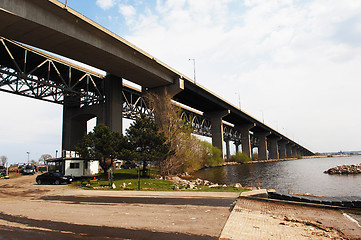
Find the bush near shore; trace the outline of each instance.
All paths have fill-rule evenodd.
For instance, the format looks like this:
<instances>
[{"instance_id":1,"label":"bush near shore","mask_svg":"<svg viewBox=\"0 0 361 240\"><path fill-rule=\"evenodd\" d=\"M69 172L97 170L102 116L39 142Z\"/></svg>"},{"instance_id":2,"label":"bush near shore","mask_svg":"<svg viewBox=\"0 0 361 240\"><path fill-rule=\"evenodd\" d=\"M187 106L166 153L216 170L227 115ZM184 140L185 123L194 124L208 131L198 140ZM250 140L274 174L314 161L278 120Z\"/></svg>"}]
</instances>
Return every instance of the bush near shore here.
<instances>
[{"instance_id":1,"label":"bush near shore","mask_svg":"<svg viewBox=\"0 0 361 240\"><path fill-rule=\"evenodd\" d=\"M251 161L250 157L245 153L243 152L236 152L236 154L231 156L228 160L228 161L232 162L243 163L247 163Z\"/></svg>"}]
</instances>

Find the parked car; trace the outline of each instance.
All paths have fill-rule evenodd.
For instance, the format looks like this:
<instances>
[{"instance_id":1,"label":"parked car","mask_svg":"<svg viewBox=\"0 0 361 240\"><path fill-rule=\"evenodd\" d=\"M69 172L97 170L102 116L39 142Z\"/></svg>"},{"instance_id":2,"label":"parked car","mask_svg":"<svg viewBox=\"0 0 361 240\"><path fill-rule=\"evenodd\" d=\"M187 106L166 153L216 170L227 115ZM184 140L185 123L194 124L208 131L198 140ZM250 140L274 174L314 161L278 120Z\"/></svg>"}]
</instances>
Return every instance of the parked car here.
<instances>
[{"instance_id":1,"label":"parked car","mask_svg":"<svg viewBox=\"0 0 361 240\"><path fill-rule=\"evenodd\" d=\"M23 164L19 164L18 167L18 172L21 173L22 173L24 169L24 165Z\"/></svg>"},{"instance_id":2,"label":"parked car","mask_svg":"<svg viewBox=\"0 0 361 240\"><path fill-rule=\"evenodd\" d=\"M137 167L136 163L128 161L126 162L122 165L121 166L122 169L129 169L136 168Z\"/></svg>"},{"instance_id":3,"label":"parked car","mask_svg":"<svg viewBox=\"0 0 361 240\"><path fill-rule=\"evenodd\" d=\"M26 165L23 169L22 174L25 175L31 175L29 174L33 175L35 172L35 167L32 165Z\"/></svg>"},{"instance_id":4,"label":"parked car","mask_svg":"<svg viewBox=\"0 0 361 240\"><path fill-rule=\"evenodd\" d=\"M48 172L37 176L36 178L36 182L40 185L41 184L54 184L58 185L64 183L71 183L73 180L73 178L69 176L65 176L59 173L55 172Z\"/></svg>"},{"instance_id":5,"label":"parked car","mask_svg":"<svg viewBox=\"0 0 361 240\"><path fill-rule=\"evenodd\" d=\"M4 175L5 177L6 173L6 168L4 166L0 166L0 176Z\"/></svg>"}]
</instances>

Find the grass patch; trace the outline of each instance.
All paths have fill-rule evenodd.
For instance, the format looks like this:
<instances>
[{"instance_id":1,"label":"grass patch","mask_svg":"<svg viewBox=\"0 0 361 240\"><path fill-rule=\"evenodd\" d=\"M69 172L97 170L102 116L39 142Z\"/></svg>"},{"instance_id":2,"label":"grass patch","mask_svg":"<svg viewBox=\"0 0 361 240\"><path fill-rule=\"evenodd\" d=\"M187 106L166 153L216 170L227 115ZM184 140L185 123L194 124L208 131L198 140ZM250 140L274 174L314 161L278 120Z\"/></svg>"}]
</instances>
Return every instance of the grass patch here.
<instances>
[{"instance_id":1,"label":"grass patch","mask_svg":"<svg viewBox=\"0 0 361 240\"><path fill-rule=\"evenodd\" d=\"M114 190L138 190L138 173L137 169L120 169L114 171L113 175L114 177L113 182L117 188ZM149 177L146 178L140 177L140 184L139 189L145 191L145 190L154 191L169 191L173 189L174 185L171 181L161 180L158 174L155 170L151 169L148 172ZM86 186L96 189L109 189L108 183L108 179L103 174L99 174L96 181L92 181ZM80 186L85 185L84 182L77 181L73 183Z\"/></svg>"},{"instance_id":2,"label":"grass patch","mask_svg":"<svg viewBox=\"0 0 361 240\"><path fill-rule=\"evenodd\" d=\"M143 191L173 191L175 184L171 181L159 179L160 175L158 173L155 169L148 170L149 177L145 178L141 177L139 189ZM115 190L138 190L138 173L137 169L120 169L114 171L113 175L114 177L113 182L117 188ZM85 189L99 189L104 190L109 189L113 190L108 184L108 179L102 174L97 176L97 180L85 181L82 182L80 181L73 182L72 186L76 186L85 187ZM233 187L229 186L225 187L220 186L211 188L209 186L201 185L195 190L191 190L185 189L185 186L179 186L181 191L213 192L242 192L248 190Z\"/></svg>"}]
</instances>

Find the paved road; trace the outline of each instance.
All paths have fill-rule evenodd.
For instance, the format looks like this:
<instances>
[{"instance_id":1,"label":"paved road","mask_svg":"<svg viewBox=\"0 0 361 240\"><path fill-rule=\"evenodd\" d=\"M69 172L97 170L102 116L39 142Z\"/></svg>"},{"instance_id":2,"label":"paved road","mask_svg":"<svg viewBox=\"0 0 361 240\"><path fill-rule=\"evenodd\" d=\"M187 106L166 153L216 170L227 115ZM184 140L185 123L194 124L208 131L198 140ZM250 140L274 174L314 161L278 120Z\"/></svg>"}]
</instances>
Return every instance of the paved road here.
<instances>
[{"instance_id":1,"label":"paved road","mask_svg":"<svg viewBox=\"0 0 361 240\"><path fill-rule=\"evenodd\" d=\"M50 239L54 240L59 239L218 239L229 215L231 207L238 195L237 193L204 193L182 192L154 192L120 191L91 191L75 189L65 185L35 185L35 176L21 176L23 177L8 180L0 179L0 239Z\"/></svg>"}]
</instances>

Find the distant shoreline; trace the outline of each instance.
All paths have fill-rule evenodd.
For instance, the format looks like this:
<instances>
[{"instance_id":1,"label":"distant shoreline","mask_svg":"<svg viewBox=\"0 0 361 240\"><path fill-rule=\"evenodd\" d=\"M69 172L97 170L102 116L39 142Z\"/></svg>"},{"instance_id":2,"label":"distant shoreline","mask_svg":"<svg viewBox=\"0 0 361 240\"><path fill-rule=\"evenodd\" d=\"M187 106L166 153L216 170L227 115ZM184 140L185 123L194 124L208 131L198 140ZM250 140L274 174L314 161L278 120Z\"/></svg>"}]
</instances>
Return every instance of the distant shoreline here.
<instances>
[{"instance_id":1,"label":"distant shoreline","mask_svg":"<svg viewBox=\"0 0 361 240\"><path fill-rule=\"evenodd\" d=\"M299 158L292 157L292 158L275 159L261 160L256 160L245 163L231 162L225 162L224 161L223 166L234 165L251 164L257 163L274 162L285 161L294 160L298 160ZM348 157L352 156L348 154L344 154L342 155L324 155L306 156L301 156L303 157L299 159L303 159L320 158L328 158L329 156L334 157Z\"/></svg>"}]
</instances>

